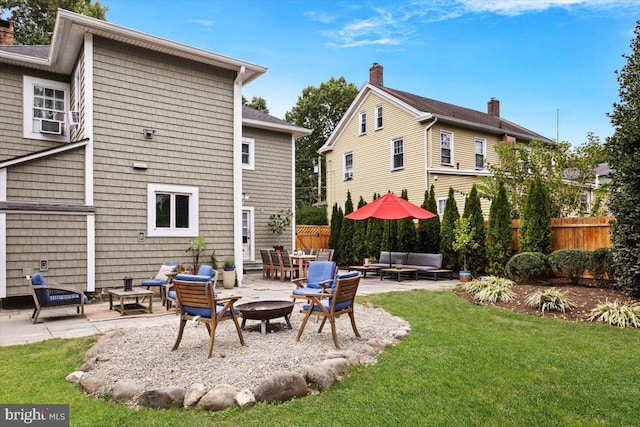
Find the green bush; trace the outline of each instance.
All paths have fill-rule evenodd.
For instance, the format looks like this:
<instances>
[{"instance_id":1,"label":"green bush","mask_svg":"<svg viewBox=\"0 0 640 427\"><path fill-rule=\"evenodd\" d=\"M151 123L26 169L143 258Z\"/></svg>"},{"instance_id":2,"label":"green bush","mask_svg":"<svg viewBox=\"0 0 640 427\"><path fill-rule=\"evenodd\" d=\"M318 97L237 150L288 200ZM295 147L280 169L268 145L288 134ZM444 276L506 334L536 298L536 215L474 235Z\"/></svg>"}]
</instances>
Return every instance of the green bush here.
<instances>
[{"instance_id":1,"label":"green bush","mask_svg":"<svg viewBox=\"0 0 640 427\"><path fill-rule=\"evenodd\" d=\"M632 305L633 306L621 305L618 301L601 304L591 310L590 314L589 321L594 321L606 323L613 326L617 326L621 328L627 327L640 328L640 306Z\"/></svg>"},{"instance_id":2,"label":"green bush","mask_svg":"<svg viewBox=\"0 0 640 427\"><path fill-rule=\"evenodd\" d=\"M514 282L508 279L495 276L484 276L479 279L473 280L467 283L462 286L465 291L472 294L476 294L481 291L490 286L497 287L502 287L509 288L514 285Z\"/></svg>"},{"instance_id":3,"label":"green bush","mask_svg":"<svg viewBox=\"0 0 640 427\"><path fill-rule=\"evenodd\" d=\"M296 208L296 224L301 225L328 225L327 212L327 205L320 205L316 206L312 205L305 205Z\"/></svg>"},{"instance_id":4,"label":"green bush","mask_svg":"<svg viewBox=\"0 0 640 427\"><path fill-rule=\"evenodd\" d=\"M589 271L598 284L598 285L603 286L607 284L609 280L613 280L615 277L613 270L613 256L611 248L600 248L593 251L592 253L587 267Z\"/></svg>"},{"instance_id":5,"label":"green bush","mask_svg":"<svg viewBox=\"0 0 640 427\"><path fill-rule=\"evenodd\" d=\"M561 249L551 253L548 257L551 267L557 274L561 274L570 280L572 284L577 285L588 266L591 256L591 252L586 250L574 249Z\"/></svg>"},{"instance_id":6,"label":"green bush","mask_svg":"<svg viewBox=\"0 0 640 427\"><path fill-rule=\"evenodd\" d=\"M506 266L506 273L509 278L516 281L531 280L538 280L548 278L550 271L550 266L548 258L545 254L538 252L523 252L513 256L508 262Z\"/></svg>"},{"instance_id":7,"label":"green bush","mask_svg":"<svg viewBox=\"0 0 640 427\"><path fill-rule=\"evenodd\" d=\"M481 302L488 302L493 303L501 301L504 302L509 302L515 297L515 293L512 290L512 284L507 281L498 281L489 283L481 290L475 294L474 298Z\"/></svg>"},{"instance_id":8,"label":"green bush","mask_svg":"<svg viewBox=\"0 0 640 427\"><path fill-rule=\"evenodd\" d=\"M564 295L560 290L552 289L548 289L544 291L533 293L526 298L526 301L529 306L537 308L543 312L553 310L561 311L563 314L567 310L572 308L576 305Z\"/></svg>"}]
</instances>

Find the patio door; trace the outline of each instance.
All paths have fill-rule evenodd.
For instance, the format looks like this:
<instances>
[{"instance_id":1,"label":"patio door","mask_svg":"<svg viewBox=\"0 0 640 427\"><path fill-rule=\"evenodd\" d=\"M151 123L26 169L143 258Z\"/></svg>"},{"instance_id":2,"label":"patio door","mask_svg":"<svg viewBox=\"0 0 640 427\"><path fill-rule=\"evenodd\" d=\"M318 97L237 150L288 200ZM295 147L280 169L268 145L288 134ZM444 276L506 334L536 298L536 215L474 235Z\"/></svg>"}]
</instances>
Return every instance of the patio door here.
<instances>
[{"instance_id":1,"label":"patio door","mask_svg":"<svg viewBox=\"0 0 640 427\"><path fill-rule=\"evenodd\" d=\"M253 219L253 208L248 208L244 207L242 213L242 237L243 259L245 261L251 261L255 260L254 253L253 234L254 230Z\"/></svg>"}]
</instances>

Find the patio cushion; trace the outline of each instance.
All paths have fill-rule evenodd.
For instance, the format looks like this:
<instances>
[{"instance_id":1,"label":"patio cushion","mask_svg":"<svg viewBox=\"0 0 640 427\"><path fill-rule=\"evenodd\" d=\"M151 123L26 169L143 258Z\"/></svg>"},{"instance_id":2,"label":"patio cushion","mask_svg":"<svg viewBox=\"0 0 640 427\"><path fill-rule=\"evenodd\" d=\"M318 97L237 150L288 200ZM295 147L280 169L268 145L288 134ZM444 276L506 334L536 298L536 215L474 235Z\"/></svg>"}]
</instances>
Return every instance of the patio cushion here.
<instances>
[{"instance_id":1,"label":"patio cushion","mask_svg":"<svg viewBox=\"0 0 640 427\"><path fill-rule=\"evenodd\" d=\"M158 272L154 278L154 280L162 281L163 283L160 284L164 284L167 282L168 278L166 274L172 272L175 268L179 266L178 264L162 264Z\"/></svg>"},{"instance_id":2,"label":"patio cushion","mask_svg":"<svg viewBox=\"0 0 640 427\"><path fill-rule=\"evenodd\" d=\"M190 315L211 318L211 309L207 308L201 308L197 307L185 306L184 309L185 312ZM216 306L216 315L222 311L223 307ZM231 312L228 308L224 314L224 316L231 316ZM239 309L235 309L236 314L240 313Z\"/></svg>"},{"instance_id":3,"label":"patio cushion","mask_svg":"<svg viewBox=\"0 0 640 427\"><path fill-rule=\"evenodd\" d=\"M167 279L163 280L152 279L150 280L146 280L141 282L141 286L162 286L166 284L167 283Z\"/></svg>"},{"instance_id":4,"label":"patio cushion","mask_svg":"<svg viewBox=\"0 0 640 427\"><path fill-rule=\"evenodd\" d=\"M318 284L321 282L333 278L334 276L336 264L332 261L313 261L309 263L307 279L307 288L313 288L320 289L323 287Z\"/></svg>"},{"instance_id":5,"label":"patio cushion","mask_svg":"<svg viewBox=\"0 0 640 427\"><path fill-rule=\"evenodd\" d=\"M339 279L343 279L355 277L361 274L357 271L351 271L349 272L336 275L332 284L330 293L333 293Z\"/></svg>"},{"instance_id":6,"label":"patio cushion","mask_svg":"<svg viewBox=\"0 0 640 427\"><path fill-rule=\"evenodd\" d=\"M46 285L46 282L44 278L41 273L36 273L31 277L31 281L33 285Z\"/></svg>"},{"instance_id":7,"label":"patio cushion","mask_svg":"<svg viewBox=\"0 0 640 427\"><path fill-rule=\"evenodd\" d=\"M407 264L407 260L409 253L407 252L395 252L381 251L380 257L377 263L384 264L395 264L397 259L402 259L403 264Z\"/></svg>"},{"instance_id":8,"label":"patio cushion","mask_svg":"<svg viewBox=\"0 0 640 427\"><path fill-rule=\"evenodd\" d=\"M350 301L346 301L339 303L336 304L335 309L337 311L344 309L350 306L351 306L353 301L352 300ZM330 311L331 300L329 299L330 300L325 300L321 301L322 305L329 311ZM312 311L322 311L322 309L316 305L315 304ZM310 304L306 304L303 306L303 310L308 310Z\"/></svg>"},{"instance_id":9,"label":"patio cushion","mask_svg":"<svg viewBox=\"0 0 640 427\"><path fill-rule=\"evenodd\" d=\"M292 294L295 295L299 295L310 294L319 293L323 290L322 289L321 287L305 287L301 288L293 289Z\"/></svg>"}]
</instances>

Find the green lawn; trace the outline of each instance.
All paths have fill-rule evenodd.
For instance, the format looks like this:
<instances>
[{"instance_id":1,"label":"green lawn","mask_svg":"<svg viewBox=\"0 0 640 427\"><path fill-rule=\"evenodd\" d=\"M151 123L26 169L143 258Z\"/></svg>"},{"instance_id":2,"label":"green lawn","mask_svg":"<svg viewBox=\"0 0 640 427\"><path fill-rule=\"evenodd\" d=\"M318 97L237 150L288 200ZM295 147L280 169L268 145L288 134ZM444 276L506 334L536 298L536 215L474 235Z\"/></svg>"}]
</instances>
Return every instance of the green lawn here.
<instances>
[{"instance_id":1,"label":"green lawn","mask_svg":"<svg viewBox=\"0 0 640 427\"><path fill-rule=\"evenodd\" d=\"M133 410L123 406L87 397L76 387L63 381L65 376L79 367L84 353L97 338L58 340L29 345L0 348L0 403L70 403L72 426L156 426L179 425L256 426L413 426L422 425L471 426L590 426L597 425L626 426L639 425L640 401L639 330L622 330L600 324L579 324L527 316L500 309L472 305L448 292L415 291L372 295L369 301L407 319L413 329L405 340L386 351L375 366L354 368L350 376L325 393L277 405L258 405L254 408L216 413L193 410Z\"/></svg>"}]
</instances>

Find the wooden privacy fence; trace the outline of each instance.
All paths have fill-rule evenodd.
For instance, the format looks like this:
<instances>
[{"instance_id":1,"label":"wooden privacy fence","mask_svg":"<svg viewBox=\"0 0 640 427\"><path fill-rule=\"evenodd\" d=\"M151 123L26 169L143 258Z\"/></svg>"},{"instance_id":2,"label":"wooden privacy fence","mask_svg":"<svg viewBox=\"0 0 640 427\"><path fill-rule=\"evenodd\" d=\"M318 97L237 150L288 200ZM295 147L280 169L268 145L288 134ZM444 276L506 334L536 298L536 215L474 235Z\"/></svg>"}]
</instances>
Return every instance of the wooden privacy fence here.
<instances>
[{"instance_id":1,"label":"wooden privacy fence","mask_svg":"<svg viewBox=\"0 0 640 427\"><path fill-rule=\"evenodd\" d=\"M609 216L607 217L582 217L560 218L552 218L551 223L553 233L552 250L567 249L577 249L592 250L612 246L610 235L612 227L610 223L615 217ZM519 250L518 233L521 220L512 220L512 246L515 251Z\"/></svg>"},{"instance_id":2,"label":"wooden privacy fence","mask_svg":"<svg viewBox=\"0 0 640 427\"><path fill-rule=\"evenodd\" d=\"M296 225L296 248L307 249L315 248L322 249L327 249L330 235L330 226L314 225Z\"/></svg>"},{"instance_id":3,"label":"wooden privacy fence","mask_svg":"<svg viewBox=\"0 0 640 427\"><path fill-rule=\"evenodd\" d=\"M553 218L551 222L553 233L552 250L572 248L577 249L594 250L600 248L612 246L610 235L612 227L610 223L615 218L611 216L605 217L587 217ZM296 230L296 248L328 248L330 226L304 225L297 225ZM521 221L512 219L512 246L515 251L519 250L518 233Z\"/></svg>"}]
</instances>

